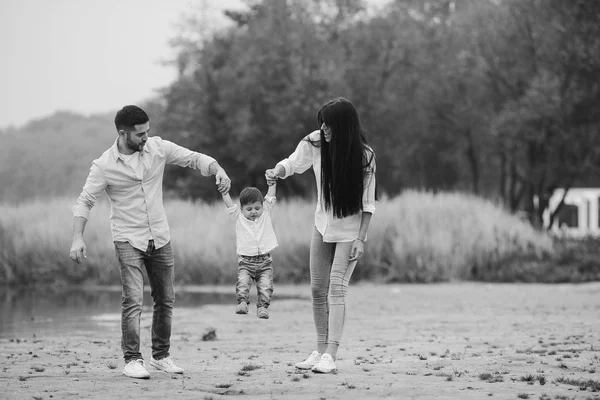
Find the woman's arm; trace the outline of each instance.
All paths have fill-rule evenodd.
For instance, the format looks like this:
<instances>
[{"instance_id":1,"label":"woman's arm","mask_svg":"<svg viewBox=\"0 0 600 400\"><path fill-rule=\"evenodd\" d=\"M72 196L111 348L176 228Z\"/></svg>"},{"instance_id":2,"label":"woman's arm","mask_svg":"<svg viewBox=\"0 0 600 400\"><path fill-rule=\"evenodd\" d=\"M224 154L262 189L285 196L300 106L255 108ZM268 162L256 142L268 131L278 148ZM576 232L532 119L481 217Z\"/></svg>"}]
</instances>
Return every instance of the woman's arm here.
<instances>
[{"instance_id":1,"label":"woman's arm","mask_svg":"<svg viewBox=\"0 0 600 400\"><path fill-rule=\"evenodd\" d=\"M369 225L371 220L372 214L371 212L363 212L362 215L361 222L357 239L354 241L350 255L349 261L356 261L361 257L364 252L364 246Z\"/></svg>"},{"instance_id":2,"label":"woman's arm","mask_svg":"<svg viewBox=\"0 0 600 400\"><path fill-rule=\"evenodd\" d=\"M294 174L300 174L304 172L313 165L313 152L321 150L312 144L315 140L317 130L300 141L295 150L289 157L279 162L274 168L266 170L265 174L266 180L281 178L286 178Z\"/></svg>"},{"instance_id":3,"label":"woman's arm","mask_svg":"<svg viewBox=\"0 0 600 400\"><path fill-rule=\"evenodd\" d=\"M350 261L354 261L361 257L364 252L364 245L366 241L368 228L373 214L375 211L376 185L375 170L376 172L375 156L372 152L369 164L366 169L364 175L364 184L362 204L362 213L361 222L357 238L354 242L351 252Z\"/></svg>"}]
</instances>

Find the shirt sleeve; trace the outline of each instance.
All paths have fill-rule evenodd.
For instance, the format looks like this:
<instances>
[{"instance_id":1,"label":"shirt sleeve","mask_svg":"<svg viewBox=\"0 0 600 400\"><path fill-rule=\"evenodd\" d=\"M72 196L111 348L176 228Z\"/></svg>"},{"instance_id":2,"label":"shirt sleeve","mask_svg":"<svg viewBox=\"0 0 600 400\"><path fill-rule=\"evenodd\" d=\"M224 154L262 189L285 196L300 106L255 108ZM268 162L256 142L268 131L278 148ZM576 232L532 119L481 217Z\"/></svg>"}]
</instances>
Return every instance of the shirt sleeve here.
<instances>
[{"instance_id":1,"label":"shirt sleeve","mask_svg":"<svg viewBox=\"0 0 600 400\"><path fill-rule=\"evenodd\" d=\"M266 209L270 212L273 208L276 202L276 197L270 196L265 196L265 200L264 205L265 209Z\"/></svg>"},{"instance_id":2,"label":"shirt sleeve","mask_svg":"<svg viewBox=\"0 0 600 400\"><path fill-rule=\"evenodd\" d=\"M239 205L235 204L230 207L227 207L227 210L232 220L236 220L238 217L241 211Z\"/></svg>"},{"instance_id":3,"label":"shirt sleeve","mask_svg":"<svg viewBox=\"0 0 600 400\"><path fill-rule=\"evenodd\" d=\"M166 158L166 163L199 170L203 176L209 176L209 166L217 160L207 155L187 149L167 140L163 140L161 139Z\"/></svg>"},{"instance_id":4,"label":"shirt sleeve","mask_svg":"<svg viewBox=\"0 0 600 400\"><path fill-rule=\"evenodd\" d=\"M93 207L98 197L105 189L107 185L101 170L96 159L92 164L88 177L81 193L77 200L76 204L73 208L73 217L82 217L88 219L91 208Z\"/></svg>"},{"instance_id":5,"label":"shirt sleeve","mask_svg":"<svg viewBox=\"0 0 600 400\"><path fill-rule=\"evenodd\" d=\"M376 209L375 203L376 181L376 175L375 177L376 167L375 154L371 151L367 153L367 157L371 159L370 160L364 174L364 186L362 204L363 212L369 212L374 214Z\"/></svg>"},{"instance_id":6,"label":"shirt sleeve","mask_svg":"<svg viewBox=\"0 0 600 400\"><path fill-rule=\"evenodd\" d=\"M285 170L284 179L294 174L301 174L313 165L313 151L320 149L311 144L309 140L314 140L314 131L313 133L305 137L297 146L294 152L287 158L279 162L277 165L282 165Z\"/></svg>"}]
</instances>

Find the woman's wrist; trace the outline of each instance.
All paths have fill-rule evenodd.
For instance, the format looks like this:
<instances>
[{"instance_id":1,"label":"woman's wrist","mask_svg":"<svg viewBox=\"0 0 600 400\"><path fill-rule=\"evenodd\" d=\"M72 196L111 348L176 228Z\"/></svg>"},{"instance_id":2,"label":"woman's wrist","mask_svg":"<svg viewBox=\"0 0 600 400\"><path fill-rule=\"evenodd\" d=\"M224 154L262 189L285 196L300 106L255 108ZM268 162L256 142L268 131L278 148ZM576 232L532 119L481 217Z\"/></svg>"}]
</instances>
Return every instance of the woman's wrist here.
<instances>
[{"instance_id":1,"label":"woman's wrist","mask_svg":"<svg viewBox=\"0 0 600 400\"><path fill-rule=\"evenodd\" d=\"M284 178L286 174L286 168L283 164L279 163L275 165L275 168L276 174L278 178Z\"/></svg>"},{"instance_id":2,"label":"woman's wrist","mask_svg":"<svg viewBox=\"0 0 600 400\"><path fill-rule=\"evenodd\" d=\"M366 240L364 239L362 239L358 237L355 239L358 240L362 242L364 243L362 244L366 243Z\"/></svg>"}]
</instances>

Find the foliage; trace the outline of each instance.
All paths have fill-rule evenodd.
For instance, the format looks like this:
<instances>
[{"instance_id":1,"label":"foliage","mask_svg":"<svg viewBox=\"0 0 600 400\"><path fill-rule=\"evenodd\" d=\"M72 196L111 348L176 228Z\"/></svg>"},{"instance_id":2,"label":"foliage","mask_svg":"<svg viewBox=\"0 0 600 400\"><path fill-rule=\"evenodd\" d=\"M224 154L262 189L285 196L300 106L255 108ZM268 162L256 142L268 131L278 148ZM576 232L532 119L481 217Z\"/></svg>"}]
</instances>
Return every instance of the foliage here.
<instances>
[{"instance_id":1,"label":"foliage","mask_svg":"<svg viewBox=\"0 0 600 400\"><path fill-rule=\"evenodd\" d=\"M394 0L375 13L359 0L280 1L248 0L246 9L225 12L234 24L210 36L196 15L186 15L181 35L172 41L178 55L173 63L179 77L148 103L153 133L215 157L233 178L233 194L248 185L265 188L264 170L291 153L300 139L316 128L315 112L330 97L346 96L356 104L378 160L378 186L381 193L393 196L407 189L465 191L500 201L513 212L525 208L534 226L540 227L542 212L554 188L598 183L600 114L594 111L600 100L600 2L593 0ZM86 117L62 113L2 133L0 182L3 186L2 200L13 202L52 195L78 194L91 161L112 144L114 133L110 115ZM166 194L172 198L218 200L212 180L198 179L195 171L173 167L166 170ZM315 195L313 180L308 173L282 182L280 193L308 198Z\"/></svg>"},{"instance_id":2,"label":"foliage","mask_svg":"<svg viewBox=\"0 0 600 400\"><path fill-rule=\"evenodd\" d=\"M114 142L116 135L109 116L101 115L86 117L70 113L60 112L53 116L30 122L22 128L5 132L1 136L3 143L0 149L0 182L2 186L1 200L7 202L15 202L38 197L49 197L70 194L75 196L80 192L92 162L97 157Z\"/></svg>"},{"instance_id":3,"label":"foliage","mask_svg":"<svg viewBox=\"0 0 600 400\"><path fill-rule=\"evenodd\" d=\"M166 120L174 137L197 149L207 148L226 163L241 186L261 182L262 171L290 153L299 139L316 127L314 114L319 105L332 96L344 95L356 103L378 156L378 180L381 191L393 195L406 188L466 190L501 200L513 211L524 207L538 226L549 194L555 187L570 187L586 178L598 177L596 137L600 120L590 109L600 94L595 78L600 71L600 4L592 1L554 1L395 0L379 13L367 13L363 2L323 0L318 2L289 1L251 1L247 10L227 13L237 25L220 34L185 43L180 42L180 52L188 57L178 80L165 95L169 109ZM293 180L283 187L284 192L307 195L307 180ZM176 189L194 195L195 186L185 184L184 171L174 171ZM188 32L197 32L202 28L190 23Z\"/></svg>"}]
</instances>

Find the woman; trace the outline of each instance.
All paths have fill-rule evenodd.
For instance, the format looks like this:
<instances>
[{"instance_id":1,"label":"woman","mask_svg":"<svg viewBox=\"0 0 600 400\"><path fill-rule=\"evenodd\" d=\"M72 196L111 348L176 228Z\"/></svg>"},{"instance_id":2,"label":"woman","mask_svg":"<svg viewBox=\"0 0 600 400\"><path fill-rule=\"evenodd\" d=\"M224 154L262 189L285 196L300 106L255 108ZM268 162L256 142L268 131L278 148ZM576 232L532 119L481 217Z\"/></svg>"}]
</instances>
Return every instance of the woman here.
<instances>
[{"instance_id":1,"label":"woman","mask_svg":"<svg viewBox=\"0 0 600 400\"><path fill-rule=\"evenodd\" d=\"M290 156L265 172L266 180L286 178L296 173L301 174L312 166L315 176L318 195L315 216L315 222L310 249L310 272L313 313L317 336L317 347L305 361L296 364L296 368L322 373L330 373L337 370L335 361L346 318L346 294L349 281L358 259L362 256L371 217L375 210L375 156L373 150L367 145L357 111L352 103L344 98L336 98L324 104L318 112L317 119L320 128L304 138Z\"/></svg>"}]
</instances>

